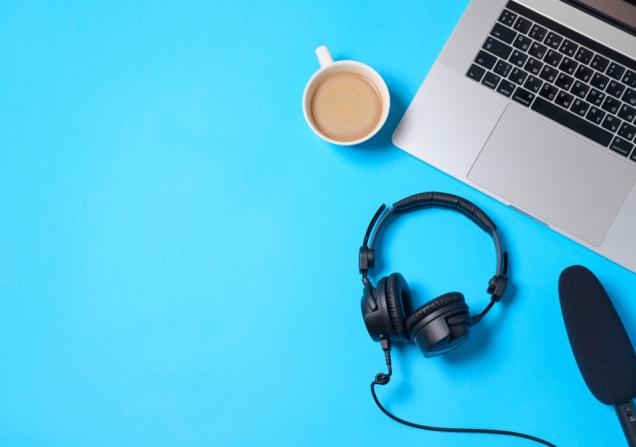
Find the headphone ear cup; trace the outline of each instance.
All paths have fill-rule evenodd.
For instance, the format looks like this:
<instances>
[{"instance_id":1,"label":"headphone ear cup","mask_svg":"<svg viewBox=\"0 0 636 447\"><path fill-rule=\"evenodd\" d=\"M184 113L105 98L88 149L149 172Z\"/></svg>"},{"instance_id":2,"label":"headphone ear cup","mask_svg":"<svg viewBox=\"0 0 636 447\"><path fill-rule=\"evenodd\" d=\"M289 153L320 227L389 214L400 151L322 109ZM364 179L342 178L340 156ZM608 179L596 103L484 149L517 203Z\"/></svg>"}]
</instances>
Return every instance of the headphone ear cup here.
<instances>
[{"instance_id":1,"label":"headphone ear cup","mask_svg":"<svg viewBox=\"0 0 636 447\"><path fill-rule=\"evenodd\" d=\"M404 277L399 273L394 273L385 278L384 286L387 309L394 332L393 341L409 341L406 326L406 314L411 312L411 299L410 290Z\"/></svg>"},{"instance_id":2,"label":"headphone ear cup","mask_svg":"<svg viewBox=\"0 0 636 447\"><path fill-rule=\"evenodd\" d=\"M417 344L426 357L430 357L444 353L456 347L468 338L471 321L468 311L468 307L462 294L458 292L452 292L441 296L423 305L410 315L406 322L406 328L409 338Z\"/></svg>"},{"instance_id":3,"label":"headphone ear cup","mask_svg":"<svg viewBox=\"0 0 636 447\"><path fill-rule=\"evenodd\" d=\"M389 337L387 333L387 328L390 324L386 310L386 306L379 286L378 289L369 283L365 285L361 302L361 309L366 328L369 334L374 341L380 341L381 336L385 335ZM379 284L380 285L384 279L382 279Z\"/></svg>"},{"instance_id":4,"label":"headphone ear cup","mask_svg":"<svg viewBox=\"0 0 636 447\"><path fill-rule=\"evenodd\" d=\"M410 291L404 277L397 272L381 279L375 288L369 284L365 286L361 303L361 308L366 327L373 340L379 341L383 336L393 341L409 341L406 329L406 319L405 315L411 311L411 304Z\"/></svg>"}]
</instances>

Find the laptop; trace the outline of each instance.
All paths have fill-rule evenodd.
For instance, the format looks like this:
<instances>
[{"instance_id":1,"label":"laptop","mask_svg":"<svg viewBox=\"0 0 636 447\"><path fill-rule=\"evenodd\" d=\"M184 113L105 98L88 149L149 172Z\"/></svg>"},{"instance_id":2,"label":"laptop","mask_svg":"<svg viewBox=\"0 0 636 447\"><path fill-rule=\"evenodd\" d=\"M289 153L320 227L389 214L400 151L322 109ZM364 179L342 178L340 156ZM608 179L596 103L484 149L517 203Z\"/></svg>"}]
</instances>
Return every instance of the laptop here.
<instances>
[{"instance_id":1,"label":"laptop","mask_svg":"<svg viewBox=\"0 0 636 447\"><path fill-rule=\"evenodd\" d=\"M411 103L393 135L393 143L403 150L533 218L636 273L636 72L636 0L473 0Z\"/></svg>"}]
</instances>

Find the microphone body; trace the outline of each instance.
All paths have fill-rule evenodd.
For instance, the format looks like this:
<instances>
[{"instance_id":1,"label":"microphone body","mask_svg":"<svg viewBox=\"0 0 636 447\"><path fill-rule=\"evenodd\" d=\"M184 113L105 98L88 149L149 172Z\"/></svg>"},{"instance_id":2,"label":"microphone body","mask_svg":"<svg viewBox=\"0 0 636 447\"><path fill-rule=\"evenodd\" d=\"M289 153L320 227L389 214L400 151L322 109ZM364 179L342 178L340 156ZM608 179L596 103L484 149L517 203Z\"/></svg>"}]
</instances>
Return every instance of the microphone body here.
<instances>
[{"instance_id":1,"label":"microphone body","mask_svg":"<svg viewBox=\"0 0 636 447\"><path fill-rule=\"evenodd\" d=\"M616 412L620 422L622 428L627 440L630 447L636 447L636 413L633 404L630 400L630 402L623 404L619 405L615 405Z\"/></svg>"},{"instance_id":2,"label":"microphone body","mask_svg":"<svg viewBox=\"0 0 636 447\"><path fill-rule=\"evenodd\" d=\"M605 404L614 406L629 446L636 447L636 412L631 400L636 396L636 354L628 335L611 301L602 285L592 272L581 266L572 266L563 271L559 280L559 297L565 325L573 352L580 371L589 389L598 400Z\"/></svg>"}]
</instances>

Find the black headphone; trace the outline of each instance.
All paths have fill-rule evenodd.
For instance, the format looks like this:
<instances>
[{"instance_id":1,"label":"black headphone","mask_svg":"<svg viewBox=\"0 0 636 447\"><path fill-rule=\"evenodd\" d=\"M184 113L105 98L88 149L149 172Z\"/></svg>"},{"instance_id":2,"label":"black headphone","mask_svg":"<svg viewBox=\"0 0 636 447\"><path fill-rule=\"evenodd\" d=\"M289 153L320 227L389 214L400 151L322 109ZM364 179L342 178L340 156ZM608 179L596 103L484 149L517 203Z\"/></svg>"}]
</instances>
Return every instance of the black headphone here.
<instances>
[{"instance_id":1,"label":"black headphone","mask_svg":"<svg viewBox=\"0 0 636 447\"><path fill-rule=\"evenodd\" d=\"M385 357L388 373L378 373L371 383L371 393L375 403L384 414L397 422L415 428L432 431L488 434L512 436L527 439L551 447L556 447L552 443L527 434L505 430L491 429L437 427L410 422L395 415L383 406L376 393L376 385L388 385L392 374L391 342L415 342L426 357L442 354L455 348L468 339L471 326L480 322L504 293L508 284L507 269L507 254L502 248L502 243L495 224L483 211L472 203L458 196L439 192L428 192L412 195L395 203L388 210L384 204L377 210L368 227L359 254L359 268L364 286L361 308L366 327L373 340L380 341ZM467 216L492 237L497 255L495 275L489 280L487 292L492 297L485 309L479 314L471 316L463 295L458 292L447 293L426 303L415 311L411 311L411 300L409 288L403 276L397 272L381 278L374 287L367 274L374 266L374 243L383 226L393 217L415 210L434 207L450 208Z\"/></svg>"},{"instance_id":2,"label":"black headphone","mask_svg":"<svg viewBox=\"0 0 636 447\"><path fill-rule=\"evenodd\" d=\"M364 290L361 304L364 321L368 331L373 340L378 341L386 340L398 342L414 341L426 357L442 354L455 348L468 339L471 326L477 324L503 295L508 284L507 269L507 253L503 251L501 241L494 223L483 211L469 201L451 194L436 192L429 192L412 195L395 203L388 211L383 203L370 222L359 253L359 268L364 286ZM487 291L491 296L490 302L481 313L471 317L463 295L458 292L450 292L428 302L416 310L412 311L409 287L404 277L399 273L393 273L380 279L375 287L368 278L368 272L374 265L375 254L374 245L377 236L387 222L392 218L414 210L434 207L442 207L461 212L472 220L490 235L494 242L497 254L496 274L490 279Z\"/></svg>"}]
</instances>

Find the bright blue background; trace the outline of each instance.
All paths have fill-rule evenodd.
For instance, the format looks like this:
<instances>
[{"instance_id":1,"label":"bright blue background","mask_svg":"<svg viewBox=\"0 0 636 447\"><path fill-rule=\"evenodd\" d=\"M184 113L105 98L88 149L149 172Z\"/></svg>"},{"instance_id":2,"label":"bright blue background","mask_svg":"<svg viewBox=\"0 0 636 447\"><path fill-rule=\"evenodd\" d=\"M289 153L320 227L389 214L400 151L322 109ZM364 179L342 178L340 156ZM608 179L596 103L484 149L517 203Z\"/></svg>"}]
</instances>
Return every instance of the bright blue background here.
<instances>
[{"instance_id":1,"label":"bright blue background","mask_svg":"<svg viewBox=\"0 0 636 447\"><path fill-rule=\"evenodd\" d=\"M388 407L401 415L429 424L483 426L526 431L565 446L624 445L613 410L596 402L585 387L573 359L560 314L555 285L561 269L576 262L590 266L607 285L632 335L636 332L636 276L392 147L389 135L463 12L467 1L429 0L372 3L360 1L216 2L3 2L0 6L0 195L2 214L0 221L0 444L8 446L101 446L412 445L523 446L527 441L492 437L426 433L399 426L380 414L369 396L368 381L384 366L381 349L368 338L358 310L361 288L355 260L364 230L377 205L417 192L436 189L463 195L483 207L500 226L511 252L514 290L462 348L443 358L424 359L414 346L395 350L395 380L380 393ZM442 210L414 214L391 227L384 238L383 273L399 269L410 281L418 304L454 288L464 291L474 310L488 301L483 291L495 265L490 239L462 217ZM313 50L326 43L336 58L353 58L373 65L385 78L394 97L390 120L377 138L360 148L338 148L320 141L306 127L300 108L304 84L317 67Z\"/></svg>"}]
</instances>

